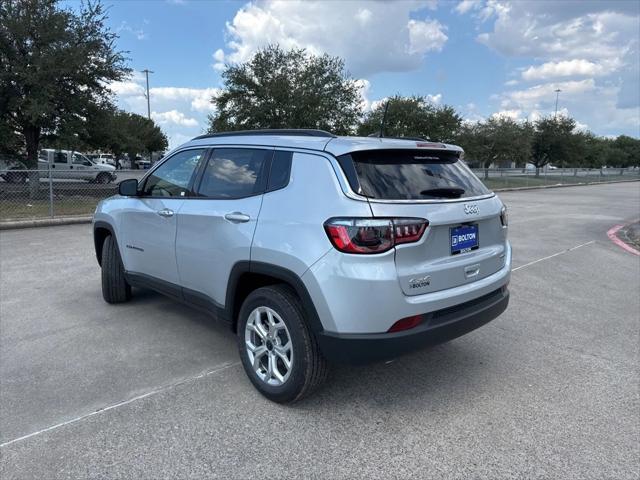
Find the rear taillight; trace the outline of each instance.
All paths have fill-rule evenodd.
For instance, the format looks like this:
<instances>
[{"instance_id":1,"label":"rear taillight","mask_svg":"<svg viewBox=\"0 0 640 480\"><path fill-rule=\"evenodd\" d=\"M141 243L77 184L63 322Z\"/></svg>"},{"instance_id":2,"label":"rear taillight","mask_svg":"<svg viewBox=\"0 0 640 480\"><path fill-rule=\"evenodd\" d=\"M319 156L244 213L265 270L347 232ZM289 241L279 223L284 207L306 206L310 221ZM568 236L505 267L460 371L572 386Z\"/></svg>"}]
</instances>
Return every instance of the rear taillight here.
<instances>
[{"instance_id":1,"label":"rear taillight","mask_svg":"<svg viewBox=\"0 0 640 480\"><path fill-rule=\"evenodd\" d=\"M336 249L345 253L366 254L372 254L386 252L398 244L417 242L422 236L428 224L428 220L417 218L386 218L382 219L370 218L333 218L324 223L324 227L331 242Z\"/></svg>"}]
</instances>

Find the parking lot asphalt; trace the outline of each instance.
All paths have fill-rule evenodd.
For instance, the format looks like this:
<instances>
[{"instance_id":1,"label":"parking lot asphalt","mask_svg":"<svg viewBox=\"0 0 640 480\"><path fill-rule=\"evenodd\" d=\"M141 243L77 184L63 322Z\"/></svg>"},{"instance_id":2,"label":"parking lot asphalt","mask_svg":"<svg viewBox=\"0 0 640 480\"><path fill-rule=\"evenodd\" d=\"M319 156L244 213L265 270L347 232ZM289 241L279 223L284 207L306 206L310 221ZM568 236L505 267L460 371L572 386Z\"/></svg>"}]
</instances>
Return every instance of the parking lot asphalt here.
<instances>
[{"instance_id":1,"label":"parking lot asphalt","mask_svg":"<svg viewBox=\"0 0 640 480\"><path fill-rule=\"evenodd\" d=\"M335 368L327 385L313 397L289 407L270 403L255 391L240 366L232 333L206 316L154 293L137 291L130 303L114 307L102 302L99 271L94 255L90 227L83 225L0 232L0 473L1 479L58 478L584 478L636 479L640 477L640 400L639 395L640 295L640 259L614 245L605 234L611 226L636 220L640 213L640 182L502 193L501 198L508 204L514 257L510 307L500 318L464 337L380 365Z\"/></svg>"}]
</instances>

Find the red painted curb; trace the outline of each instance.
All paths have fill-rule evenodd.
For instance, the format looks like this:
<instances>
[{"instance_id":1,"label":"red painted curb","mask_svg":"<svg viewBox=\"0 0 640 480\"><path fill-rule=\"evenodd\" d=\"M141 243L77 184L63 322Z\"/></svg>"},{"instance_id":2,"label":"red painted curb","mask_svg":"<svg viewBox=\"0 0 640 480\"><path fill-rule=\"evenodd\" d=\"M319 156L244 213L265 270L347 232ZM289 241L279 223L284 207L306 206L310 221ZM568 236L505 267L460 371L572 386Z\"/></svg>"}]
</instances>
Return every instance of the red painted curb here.
<instances>
[{"instance_id":1,"label":"red painted curb","mask_svg":"<svg viewBox=\"0 0 640 480\"><path fill-rule=\"evenodd\" d=\"M626 225L616 225L607 231L607 235L611 241L620 247L629 252L635 255L640 256L640 251L639 251L627 244L619 238L618 239L617 232Z\"/></svg>"}]
</instances>

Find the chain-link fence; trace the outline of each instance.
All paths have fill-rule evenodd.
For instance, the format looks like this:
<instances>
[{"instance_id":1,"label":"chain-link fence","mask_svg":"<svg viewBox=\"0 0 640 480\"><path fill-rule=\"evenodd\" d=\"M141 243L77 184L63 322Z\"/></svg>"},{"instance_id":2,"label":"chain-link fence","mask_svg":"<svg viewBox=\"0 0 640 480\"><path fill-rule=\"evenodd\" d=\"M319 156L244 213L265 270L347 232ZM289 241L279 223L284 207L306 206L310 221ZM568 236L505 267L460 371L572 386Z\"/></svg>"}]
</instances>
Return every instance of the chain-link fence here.
<instances>
[{"instance_id":1,"label":"chain-link fence","mask_svg":"<svg viewBox=\"0 0 640 480\"><path fill-rule=\"evenodd\" d=\"M140 179L146 170L120 170L109 172L84 172L69 169L27 170L10 169L12 170L0 170L0 221L20 220L91 215L99 201L117 193L117 182L130 178Z\"/></svg>"},{"instance_id":2,"label":"chain-link fence","mask_svg":"<svg viewBox=\"0 0 640 480\"><path fill-rule=\"evenodd\" d=\"M472 169L475 174L492 190L497 190L505 188L513 188L558 185L585 184L626 180L640 179L640 168L603 168L599 169L579 168L557 168L548 166L536 172L536 168Z\"/></svg>"},{"instance_id":3,"label":"chain-link fence","mask_svg":"<svg viewBox=\"0 0 640 480\"><path fill-rule=\"evenodd\" d=\"M134 178L139 179L145 174L146 170L116 170L107 174L99 171L83 172L78 170L64 169L30 170L6 169L0 171L0 222L5 221L92 215L99 200L117 194L117 183L125 179ZM491 189L496 190L510 188L614 181L640 179L640 168L614 169L610 168L596 169L547 169L536 174L534 169L474 169L474 173Z\"/></svg>"}]
</instances>

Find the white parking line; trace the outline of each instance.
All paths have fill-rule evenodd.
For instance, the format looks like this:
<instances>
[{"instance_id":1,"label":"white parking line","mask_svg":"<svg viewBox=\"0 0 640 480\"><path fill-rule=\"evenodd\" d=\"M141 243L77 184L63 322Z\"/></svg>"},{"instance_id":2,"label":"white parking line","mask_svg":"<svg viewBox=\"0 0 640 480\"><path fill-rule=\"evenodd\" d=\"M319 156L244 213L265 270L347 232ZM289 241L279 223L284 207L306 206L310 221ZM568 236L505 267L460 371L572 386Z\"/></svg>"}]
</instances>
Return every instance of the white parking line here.
<instances>
[{"instance_id":1,"label":"white parking line","mask_svg":"<svg viewBox=\"0 0 640 480\"><path fill-rule=\"evenodd\" d=\"M235 366L240 365L240 362L232 362L202 373L198 375L184 379L172 384L166 385L157 389L115 404L105 407L99 409L90 413L56 424L46 428L0 444L0 448L5 447L12 444L59 428L85 419L98 414L120 407L141 399L149 397L156 394L184 384L222 371Z\"/></svg>"},{"instance_id":2,"label":"white parking line","mask_svg":"<svg viewBox=\"0 0 640 480\"><path fill-rule=\"evenodd\" d=\"M593 240L592 241L569 248L546 257L541 258L523 265L517 267L512 269L512 272L535 264L558 256L588 245L594 244L597 241Z\"/></svg>"}]
</instances>

